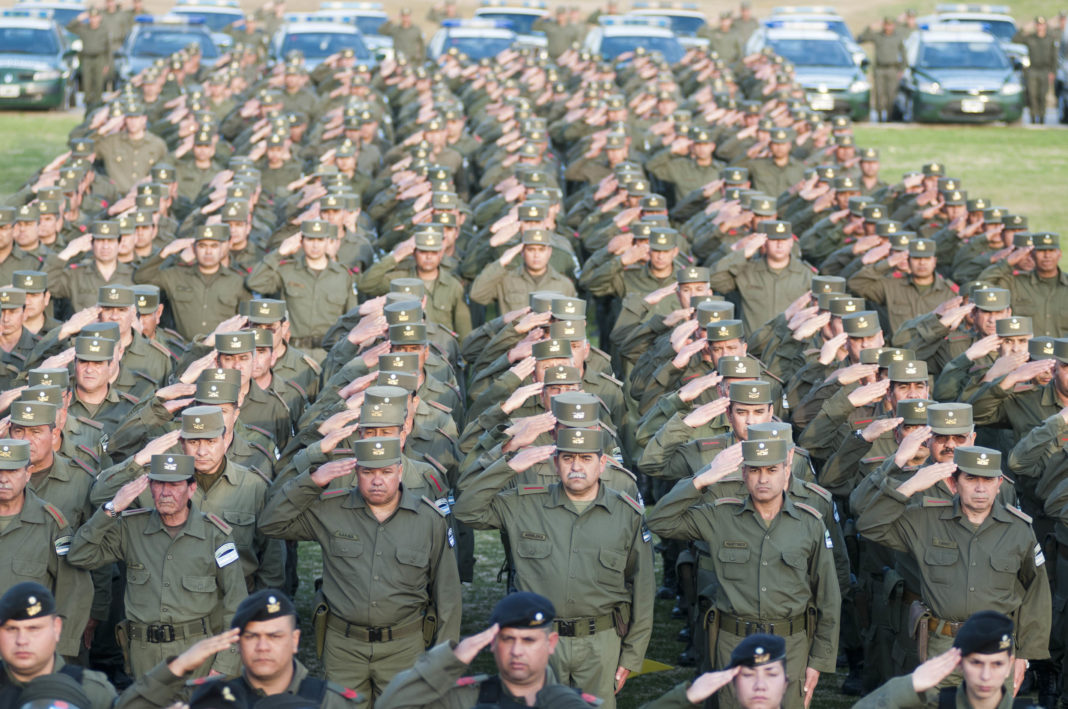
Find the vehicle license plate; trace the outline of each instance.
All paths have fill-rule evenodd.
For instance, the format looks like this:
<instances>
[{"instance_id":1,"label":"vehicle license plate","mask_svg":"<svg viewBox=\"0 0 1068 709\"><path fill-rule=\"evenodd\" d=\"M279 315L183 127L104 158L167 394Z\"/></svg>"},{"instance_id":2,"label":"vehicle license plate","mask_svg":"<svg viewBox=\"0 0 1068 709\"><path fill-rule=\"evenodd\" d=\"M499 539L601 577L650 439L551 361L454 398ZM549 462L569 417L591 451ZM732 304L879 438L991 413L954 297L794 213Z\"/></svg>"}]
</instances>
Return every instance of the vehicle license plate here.
<instances>
[{"instance_id":1,"label":"vehicle license plate","mask_svg":"<svg viewBox=\"0 0 1068 709\"><path fill-rule=\"evenodd\" d=\"M961 109L963 113L983 113L985 110L985 103L978 99L963 99L961 102Z\"/></svg>"},{"instance_id":2,"label":"vehicle license plate","mask_svg":"<svg viewBox=\"0 0 1068 709\"><path fill-rule=\"evenodd\" d=\"M816 94L809 97L810 105L813 110L832 110L834 107L834 100L833 96L826 94Z\"/></svg>"},{"instance_id":3,"label":"vehicle license plate","mask_svg":"<svg viewBox=\"0 0 1068 709\"><path fill-rule=\"evenodd\" d=\"M0 85L0 98L14 98L19 96L20 91L20 87L16 85Z\"/></svg>"}]
</instances>

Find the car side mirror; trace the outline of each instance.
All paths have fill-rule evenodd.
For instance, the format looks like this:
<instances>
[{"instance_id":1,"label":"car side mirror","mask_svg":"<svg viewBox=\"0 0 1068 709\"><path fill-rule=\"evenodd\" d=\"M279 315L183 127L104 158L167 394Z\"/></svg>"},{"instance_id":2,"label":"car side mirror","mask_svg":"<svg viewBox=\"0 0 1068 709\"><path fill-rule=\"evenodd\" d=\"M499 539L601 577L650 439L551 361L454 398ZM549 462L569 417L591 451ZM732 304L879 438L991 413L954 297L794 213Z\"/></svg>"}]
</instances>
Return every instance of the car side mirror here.
<instances>
[{"instance_id":1,"label":"car side mirror","mask_svg":"<svg viewBox=\"0 0 1068 709\"><path fill-rule=\"evenodd\" d=\"M869 58L866 57L861 60L860 67L863 71L867 71L870 68L871 62Z\"/></svg>"}]
</instances>

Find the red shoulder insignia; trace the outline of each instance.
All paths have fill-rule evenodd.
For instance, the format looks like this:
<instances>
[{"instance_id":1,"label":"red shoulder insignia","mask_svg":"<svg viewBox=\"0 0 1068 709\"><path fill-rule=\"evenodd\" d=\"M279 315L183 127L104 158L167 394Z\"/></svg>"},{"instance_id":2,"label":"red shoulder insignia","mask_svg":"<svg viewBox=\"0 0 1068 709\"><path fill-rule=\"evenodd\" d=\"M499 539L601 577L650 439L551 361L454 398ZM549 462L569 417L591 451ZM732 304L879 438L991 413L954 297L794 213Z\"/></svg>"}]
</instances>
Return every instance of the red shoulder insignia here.
<instances>
[{"instance_id":1,"label":"red shoulder insignia","mask_svg":"<svg viewBox=\"0 0 1068 709\"><path fill-rule=\"evenodd\" d=\"M928 497L930 496L925 496L922 503L924 507L946 507L954 505L951 499Z\"/></svg>"},{"instance_id":2,"label":"red shoulder insignia","mask_svg":"<svg viewBox=\"0 0 1068 709\"><path fill-rule=\"evenodd\" d=\"M866 419L858 420L851 422L855 425L866 425L871 423L874 419L870 418Z\"/></svg>"},{"instance_id":3,"label":"red shoulder insignia","mask_svg":"<svg viewBox=\"0 0 1068 709\"><path fill-rule=\"evenodd\" d=\"M45 510L52 516L60 527L64 528L69 526L69 524L62 512L56 507L50 503L45 502L44 505Z\"/></svg>"},{"instance_id":4,"label":"red shoulder insignia","mask_svg":"<svg viewBox=\"0 0 1068 709\"><path fill-rule=\"evenodd\" d=\"M436 468L439 472L443 474L447 471L447 467L440 462L432 456L428 454L424 454L423 457L425 461L429 463Z\"/></svg>"},{"instance_id":5,"label":"red shoulder insignia","mask_svg":"<svg viewBox=\"0 0 1068 709\"><path fill-rule=\"evenodd\" d=\"M904 274L903 273L899 271L895 271L892 275L893 278L900 279L904 278Z\"/></svg>"},{"instance_id":6,"label":"red shoulder insignia","mask_svg":"<svg viewBox=\"0 0 1068 709\"><path fill-rule=\"evenodd\" d=\"M456 440L450 435L440 427L436 427L436 431L442 435L454 445L456 444Z\"/></svg>"},{"instance_id":7,"label":"red shoulder insignia","mask_svg":"<svg viewBox=\"0 0 1068 709\"><path fill-rule=\"evenodd\" d=\"M232 534L232 527L219 517L213 513L205 513L206 518L226 534Z\"/></svg>"},{"instance_id":8,"label":"red shoulder insignia","mask_svg":"<svg viewBox=\"0 0 1068 709\"><path fill-rule=\"evenodd\" d=\"M718 507L725 504L740 505L744 505L744 501L742 499L735 497L722 497L715 500L714 505Z\"/></svg>"},{"instance_id":9,"label":"red shoulder insignia","mask_svg":"<svg viewBox=\"0 0 1068 709\"><path fill-rule=\"evenodd\" d=\"M89 448L84 444L80 444L76 447L89 455L95 462L99 463L99 457L94 451Z\"/></svg>"},{"instance_id":10,"label":"red shoulder insignia","mask_svg":"<svg viewBox=\"0 0 1068 709\"><path fill-rule=\"evenodd\" d=\"M1020 518L1029 524L1033 523L1033 518L1024 512L1016 506L1006 504L1005 506L1008 511L1014 515Z\"/></svg>"},{"instance_id":11,"label":"red shoulder insignia","mask_svg":"<svg viewBox=\"0 0 1068 709\"><path fill-rule=\"evenodd\" d=\"M519 486L518 489L518 493L521 495L542 493L547 492L548 488L545 486Z\"/></svg>"},{"instance_id":12,"label":"red shoulder insignia","mask_svg":"<svg viewBox=\"0 0 1068 709\"><path fill-rule=\"evenodd\" d=\"M617 491L621 498L640 514L643 514L645 510L644 505L623 492Z\"/></svg>"},{"instance_id":13,"label":"red shoulder insignia","mask_svg":"<svg viewBox=\"0 0 1068 709\"><path fill-rule=\"evenodd\" d=\"M321 493L320 499L327 499L339 496L340 495L348 494L349 490L345 489L334 489Z\"/></svg>"},{"instance_id":14,"label":"red shoulder insignia","mask_svg":"<svg viewBox=\"0 0 1068 709\"><path fill-rule=\"evenodd\" d=\"M452 411L451 407L436 401L428 399L424 399L429 405L440 410L447 414L451 415Z\"/></svg>"},{"instance_id":15,"label":"red shoulder insignia","mask_svg":"<svg viewBox=\"0 0 1068 709\"><path fill-rule=\"evenodd\" d=\"M86 471L86 472L95 477L96 473L95 468L91 466L87 463L76 457L72 457L71 460L73 462Z\"/></svg>"},{"instance_id":16,"label":"red shoulder insignia","mask_svg":"<svg viewBox=\"0 0 1068 709\"><path fill-rule=\"evenodd\" d=\"M716 447L720 447L723 445L723 441L714 439L705 439L697 441L702 448Z\"/></svg>"},{"instance_id":17,"label":"red shoulder insignia","mask_svg":"<svg viewBox=\"0 0 1068 709\"><path fill-rule=\"evenodd\" d=\"M140 399L128 393L119 391L118 394L120 397L124 398L131 403L136 404L140 403ZM144 377L150 380L148 381L153 381L148 376Z\"/></svg>"},{"instance_id":18,"label":"red shoulder insignia","mask_svg":"<svg viewBox=\"0 0 1068 709\"><path fill-rule=\"evenodd\" d=\"M960 290L959 285L955 284L957 283L949 282L949 286L951 290L955 293L959 293Z\"/></svg>"},{"instance_id":19,"label":"red shoulder insignia","mask_svg":"<svg viewBox=\"0 0 1068 709\"><path fill-rule=\"evenodd\" d=\"M796 507L805 511L813 515L818 519L822 520L822 514L817 510L809 505L805 503L799 502L794 502Z\"/></svg>"},{"instance_id":20,"label":"red shoulder insignia","mask_svg":"<svg viewBox=\"0 0 1068 709\"><path fill-rule=\"evenodd\" d=\"M428 477L433 483L437 489L438 493L442 493L445 491L444 488L436 475L432 474L429 474Z\"/></svg>"},{"instance_id":21,"label":"red shoulder insignia","mask_svg":"<svg viewBox=\"0 0 1068 709\"><path fill-rule=\"evenodd\" d=\"M298 391L303 397L307 398L308 396L306 390L302 387L294 380L287 380L287 383Z\"/></svg>"}]
</instances>

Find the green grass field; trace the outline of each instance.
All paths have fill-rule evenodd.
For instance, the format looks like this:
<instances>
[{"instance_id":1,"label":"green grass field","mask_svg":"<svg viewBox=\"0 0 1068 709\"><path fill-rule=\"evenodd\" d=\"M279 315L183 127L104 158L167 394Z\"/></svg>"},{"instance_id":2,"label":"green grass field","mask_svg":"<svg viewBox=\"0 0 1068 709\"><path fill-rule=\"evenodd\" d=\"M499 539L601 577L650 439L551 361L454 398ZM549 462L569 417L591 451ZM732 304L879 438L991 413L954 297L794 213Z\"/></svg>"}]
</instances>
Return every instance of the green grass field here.
<instances>
[{"instance_id":1,"label":"green grass field","mask_svg":"<svg viewBox=\"0 0 1068 709\"><path fill-rule=\"evenodd\" d=\"M29 177L59 154L65 151L69 132L80 120L81 113L45 112L12 112L0 114L0 154L4 154L6 167L0 174L0 196L7 195L19 189Z\"/></svg>"}]
</instances>

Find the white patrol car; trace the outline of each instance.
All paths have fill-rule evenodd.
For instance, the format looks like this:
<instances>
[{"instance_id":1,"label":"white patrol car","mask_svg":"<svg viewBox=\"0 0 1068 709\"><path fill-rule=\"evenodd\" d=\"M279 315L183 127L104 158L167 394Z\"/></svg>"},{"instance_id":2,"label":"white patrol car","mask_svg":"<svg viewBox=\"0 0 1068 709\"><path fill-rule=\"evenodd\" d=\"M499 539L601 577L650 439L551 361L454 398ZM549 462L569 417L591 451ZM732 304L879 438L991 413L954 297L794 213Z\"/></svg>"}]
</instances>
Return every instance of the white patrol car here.
<instances>
[{"instance_id":1,"label":"white patrol car","mask_svg":"<svg viewBox=\"0 0 1068 709\"><path fill-rule=\"evenodd\" d=\"M632 8L628 14L638 16L653 16L666 17L670 22L670 28L684 47L708 47L709 41L705 38L698 37L697 32L707 25L707 19L696 2L678 2L650 0L643 0L632 4Z\"/></svg>"},{"instance_id":2,"label":"white patrol car","mask_svg":"<svg viewBox=\"0 0 1068 709\"><path fill-rule=\"evenodd\" d=\"M673 65L682 59L685 49L670 28L671 23L669 18L650 15L603 15L598 18L599 25L588 32L584 41L583 50L594 54L598 54L608 60L613 60L622 54L633 52L640 48L651 53L657 52Z\"/></svg>"},{"instance_id":3,"label":"white patrol car","mask_svg":"<svg viewBox=\"0 0 1068 709\"><path fill-rule=\"evenodd\" d=\"M517 39L517 34L509 28L510 23L495 20L477 19L446 19L442 21L441 27L433 36L428 45L428 57L435 61L447 52L454 49L474 60L493 57L514 45Z\"/></svg>"},{"instance_id":4,"label":"white patrol car","mask_svg":"<svg viewBox=\"0 0 1068 709\"><path fill-rule=\"evenodd\" d=\"M329 18L319 13L300 14L296 13L286 13L285 22L272 37L270 43L270 55L275 61L282 62L290 51L299 51L303 55L306 69L312 70L328 57L346 49L352 49L358 63L373 64L376 59L365 42L362 34L350 18Z\"/></svg>"},{"instance_id":5,"label":"white patrol car","mask_svg":"<svg viewBox=\"0 0 1068 709\"><path fill-rule=\"evenodd\" d=\"M543 32L533 30L533 26L536 21L546 15L548 7L544 0L481 0L481 6L475 10L475 17L479 19L507 21L509 24L508 28L517 34L516 43L521 46L542 48L547 46L547 39Z\"/></svg>"}]
</instances>

